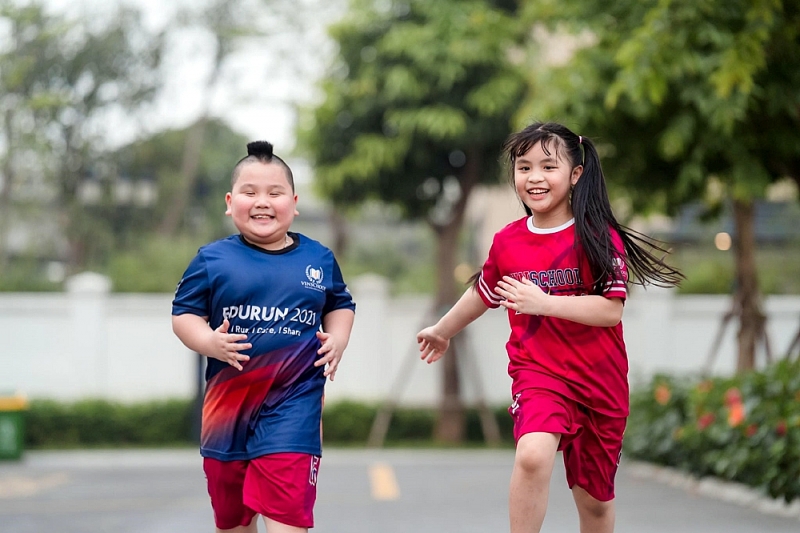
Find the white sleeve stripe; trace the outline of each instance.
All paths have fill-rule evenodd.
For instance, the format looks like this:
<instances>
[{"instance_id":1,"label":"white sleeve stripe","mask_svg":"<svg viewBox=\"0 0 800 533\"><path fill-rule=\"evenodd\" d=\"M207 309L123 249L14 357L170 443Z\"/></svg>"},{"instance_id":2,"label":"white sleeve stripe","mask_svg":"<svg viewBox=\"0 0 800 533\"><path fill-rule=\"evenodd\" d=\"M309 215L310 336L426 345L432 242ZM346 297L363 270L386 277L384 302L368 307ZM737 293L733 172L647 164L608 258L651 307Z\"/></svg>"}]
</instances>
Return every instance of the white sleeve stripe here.
<instances>
[{"instance_id":1,"label":"white sleeve stripe","mask_svg":"<svg viewBox=\"0 0 800 533\"><path fill-rule=\"evenodd\" d=\"M485 297L488 300L494 303L499 305L502 300L498 295L489 290L488 286L485 281L482 275L479 279L479 288L481 292Z\"/></svg>"}]
</instances>

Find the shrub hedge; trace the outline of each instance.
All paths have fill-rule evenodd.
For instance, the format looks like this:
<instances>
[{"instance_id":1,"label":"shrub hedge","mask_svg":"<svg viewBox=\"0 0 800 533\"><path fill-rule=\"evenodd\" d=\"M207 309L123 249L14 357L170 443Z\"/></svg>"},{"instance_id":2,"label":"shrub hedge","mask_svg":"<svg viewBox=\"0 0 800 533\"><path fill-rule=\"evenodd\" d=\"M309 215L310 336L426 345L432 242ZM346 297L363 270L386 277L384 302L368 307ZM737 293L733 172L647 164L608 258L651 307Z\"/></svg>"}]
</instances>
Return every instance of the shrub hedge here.
<instances>
[{"instance_id":1,"label":"shrub hedge","mask_svg":"<svg viewBox=\"0 0 800 533\"><path fill-rule=\"evenodd\" d=\"M194 445L197 426L194 400L175 400L130 404L93 399L67 403L48 400L32 400L26 415L26 449L52 449L91 446L167 446ZM377 413L377 406L351 401L342 401L326 405L323 416L325 444L366 445L372 423ZM386 438L388 444L430 441L436 414L435 409L411 408L398 408L393 414ZM466 414L466 442L482 443L483 437L477 411L469 409ZM494 410L504 440L512 443L512 422L504 407Z\"/></svg>"},{"instance_id":2,"label":"shrub hedge","mask_svg":"<svg viewBox=\"0 0 800 533\"><path fill-rule=\"evenodd\" d=\"M627 456L681 469L698 477L713 476L759 488L774 498L781 498L788 502L800 497L800 361L782 360L761 371L744 373L733 377L707 379L656 375L647 386L633 392L631 399L631 415L625 437L624 448Z\"/></svg>"}]
</instances>

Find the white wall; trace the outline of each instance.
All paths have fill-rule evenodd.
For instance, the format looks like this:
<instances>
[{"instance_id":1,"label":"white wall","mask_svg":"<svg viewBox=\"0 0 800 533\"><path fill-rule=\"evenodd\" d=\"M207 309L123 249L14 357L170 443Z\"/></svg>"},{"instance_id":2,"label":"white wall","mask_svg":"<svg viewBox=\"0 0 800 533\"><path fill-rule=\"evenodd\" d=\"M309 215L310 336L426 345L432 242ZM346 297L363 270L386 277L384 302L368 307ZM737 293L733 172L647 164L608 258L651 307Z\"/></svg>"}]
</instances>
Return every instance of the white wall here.
<instances>
[{"instance_id":1,"label":"white wall","mask_svg":"<svg viewBox=\"0 0 800 533\"><path fill-rule=\"evenodd\" d=\"M71 278L66 294L0 294L0 394L20 392L31 398L75 399L85 397L101 397L125 401L193 396L196 385L196 357L172 335L170 319L172 294L132 295L109 294L107 280L90 273ZM350 285L358 306L353 335L335 380L327 386L327 401L347 399L381 401L394 392L405 405L432 405L437 401L442 364L426 365L417 358L415 332L432 320L424 318L430 302L426 297L389 298L386 280L371 275L353 280ZM631 368L630 377L634 384L660 371L678 373L699 371L703 366L731 299L721 296L678 296L670 289L633 290L622 317ZM510 332L504 311L490 311L466 330L470 351L480 370L482 387L489 404L507 404L511 383L506 373L505 343ZM769 297L766 301L770 341L776 356L784 353L800 325L800 296ZM735 324L731 324L726 332L713 371L718 374L730 374L735 367ZM474 381L465 380L465 397L475 399ZM396 379L405 367L408 379Z\"/></svg>"}]
</instances>

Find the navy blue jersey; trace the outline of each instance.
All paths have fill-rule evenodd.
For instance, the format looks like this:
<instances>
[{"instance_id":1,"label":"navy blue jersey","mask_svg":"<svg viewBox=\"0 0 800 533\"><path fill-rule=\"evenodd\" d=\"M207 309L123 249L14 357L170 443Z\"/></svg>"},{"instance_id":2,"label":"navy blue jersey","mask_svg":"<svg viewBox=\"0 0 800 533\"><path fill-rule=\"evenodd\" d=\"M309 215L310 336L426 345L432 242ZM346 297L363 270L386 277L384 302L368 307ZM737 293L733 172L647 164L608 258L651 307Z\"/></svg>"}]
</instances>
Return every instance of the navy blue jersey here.
<instances>
[{"instance_id":1,"label":"navy blue jersey","mask_svg":"<svg viewBox=\"0 0 800 533\"><path fill-rule=\"evenodd\" d=\"M355 306L332 252L320 243L300 234L290 233L295 243L283 250L268 251L248 243L238 234L203 246L187 268L177 288L173 304L172 315L189 313L207 318L211 329L217 329L227 317L230 323L229 333L245 333L253 348L240 352L251 357L240 371L217 359L207 358L206 382L201 431L201 455L220 460L242 460L279 452L295 452L321 455L320 423L324 385L323 367L313 367L321 344L316 335L325 314L338 309L354 310Z\"/></svg>"}]
</instances>

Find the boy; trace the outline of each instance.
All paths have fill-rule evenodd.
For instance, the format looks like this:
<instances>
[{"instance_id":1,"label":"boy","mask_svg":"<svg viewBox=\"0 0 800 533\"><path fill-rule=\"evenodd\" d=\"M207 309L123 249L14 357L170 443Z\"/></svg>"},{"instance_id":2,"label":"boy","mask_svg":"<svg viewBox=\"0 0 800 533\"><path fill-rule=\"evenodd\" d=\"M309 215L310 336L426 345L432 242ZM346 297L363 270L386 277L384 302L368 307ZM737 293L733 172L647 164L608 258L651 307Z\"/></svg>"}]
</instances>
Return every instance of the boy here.
<instances>
[{"instance_id":1,"label":"boy","mask_svg":"<svg viewBox=\"0 0 800 533\"><path fill-rule=\"evenodd\" d=\"M239 161L232 172L232 191L226 194L227 212L240 233L201 247L177 287L172 312L173 331L187 347L208 357L201 435L201 450L217 531L257 533L256 515L262 515L269 533L306 532L313 524L313 510L321 451L321 413L326 376L333 380L353 325L355 307L332 252L316 241L288 230L296 214L297 199L291 169L273 153L270 143L260 141L247 144L248 155Z\"/></svg>"}]
</instances>

